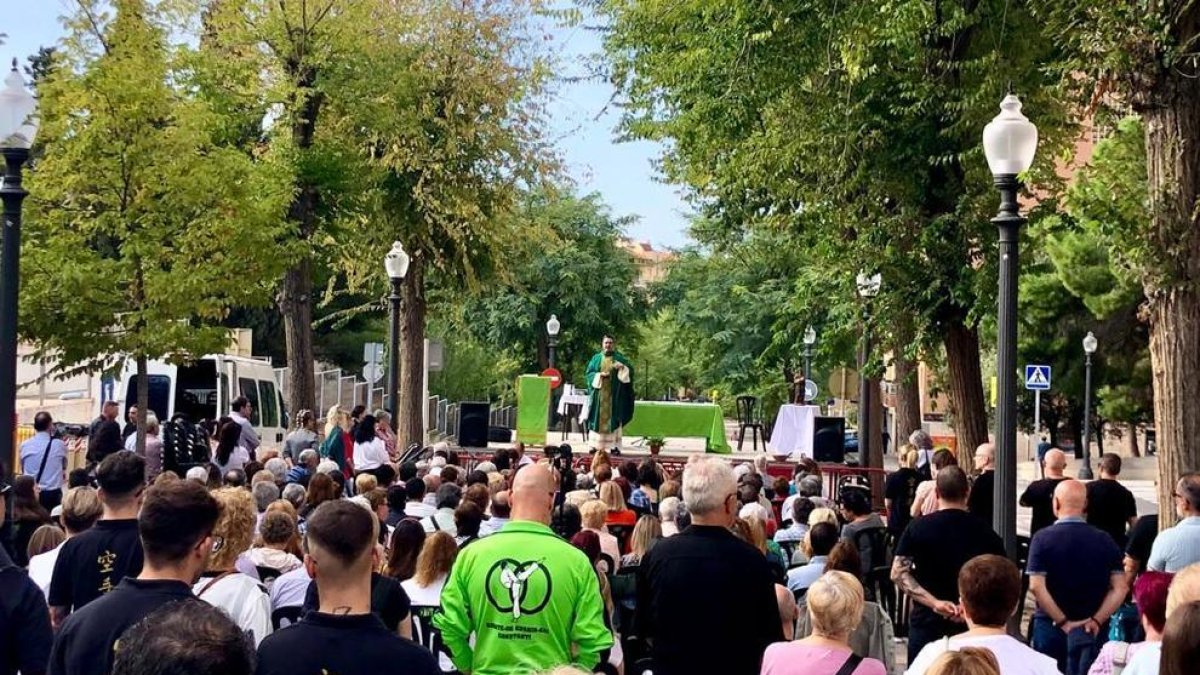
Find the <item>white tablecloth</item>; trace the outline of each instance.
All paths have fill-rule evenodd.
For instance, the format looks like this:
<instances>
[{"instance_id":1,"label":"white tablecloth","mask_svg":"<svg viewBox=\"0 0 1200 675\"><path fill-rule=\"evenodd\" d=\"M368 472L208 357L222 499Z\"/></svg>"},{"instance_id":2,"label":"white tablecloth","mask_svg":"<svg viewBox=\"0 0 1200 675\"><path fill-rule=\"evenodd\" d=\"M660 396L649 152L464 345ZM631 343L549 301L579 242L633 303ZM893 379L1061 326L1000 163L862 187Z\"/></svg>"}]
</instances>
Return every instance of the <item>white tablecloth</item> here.
<instances>
[{"instance_id":1,"label":"white tablecloth","mask_svg":"<svg viewBox=\"0 0 1200 675\"><path fill-rule=\"evenodd\" d=\"M787 455L793 458L812 457L815 426L815 418L821 413L818 405L781 405L772 432L769 447L776 455Z\"/></svg>"},{"instance_id":2,"label":"white tablecloth","mask_svg":"<svg viewBox=\"0 0 1200 675\"><path fill-rule=\"evenodd\" d=\"M581 411L578 419L582 422L586 422L590 408L588 396L586 390L576 389L572 387L564 392L559 401L557 412L561 417L567 414L567 405L577 405L581 406Z\"/></svg>"}]
</instances>

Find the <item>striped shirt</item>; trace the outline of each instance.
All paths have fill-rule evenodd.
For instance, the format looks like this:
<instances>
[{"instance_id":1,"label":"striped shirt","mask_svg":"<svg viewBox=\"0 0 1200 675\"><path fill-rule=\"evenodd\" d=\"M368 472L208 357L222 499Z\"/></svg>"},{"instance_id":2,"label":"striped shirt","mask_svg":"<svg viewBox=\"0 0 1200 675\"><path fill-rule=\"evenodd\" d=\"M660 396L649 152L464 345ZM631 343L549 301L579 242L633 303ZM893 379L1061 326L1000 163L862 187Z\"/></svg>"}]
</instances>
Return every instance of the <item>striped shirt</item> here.
<instances>
[{"instance_id":1,"label":"striped shirt","mask_svg":"<svg viewBox=\"0 0 1200 675\"><path fill-rule=\"evenodd\" d=\"M1189 565L1200 561L1200 516L1190 516L1182 520L1174 527L1160 532L1153 544L1148 563L1148 570L1174 573Z\"/></svg>"}]
</instances>

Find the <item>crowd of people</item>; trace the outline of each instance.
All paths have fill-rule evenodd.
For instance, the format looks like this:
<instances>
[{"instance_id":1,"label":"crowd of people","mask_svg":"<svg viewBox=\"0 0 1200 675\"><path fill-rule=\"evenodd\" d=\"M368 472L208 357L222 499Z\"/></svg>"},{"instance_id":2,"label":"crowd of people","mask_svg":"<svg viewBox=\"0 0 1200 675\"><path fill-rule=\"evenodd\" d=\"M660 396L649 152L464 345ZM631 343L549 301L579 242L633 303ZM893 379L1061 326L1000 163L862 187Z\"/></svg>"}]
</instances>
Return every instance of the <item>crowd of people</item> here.
<instances>
[{"instance_id":1,"label":"crowd of people","mask_svg":"<svg viewBox=\"0 0 1200 675\"><path fill-rule=\"evenodd\" d=\"M311 411L301 411L282 449L263 447L249 422L248 403L240 400L216 432L211 461L180 474L152 461L153 445L126 444L72 473L43 413L34 421L37 434L21 448L23 474L0 489L15 522L0 552L0 672L33 675L199 673L297 675L327 673L586 673L868 675L899 673L895 636L907 636L906 672L912 675L1195 673L1200 626L1200 475L1185 475L1175 493L1180 524L1158 535L1154 516L1138 519L1132 496L1119 482L1120 457L1104 455L1099 479L1086 484L1064 476L1065 458L1057 449L1045 454L1046 478L1031 484L1020 500L1034 510L1034 523L1025 570L1009 559L990 525L993 447L978 447L969 473L949 451L934 451L922 431L912 435L877 500L867 481L833 482L809 459L797 464L789 477L769 473L765 456L741 464L699 455L674 472L652 455L634 462L601 450L577 458L569 446L501 449L479 462L439 446L404 461L384 412L328 410L323 436ZM1011 631L1028 586L1036 604L1023 640ZM94 427L93 441L123 433L108 412Z\"/></svg>"}]
</instances>

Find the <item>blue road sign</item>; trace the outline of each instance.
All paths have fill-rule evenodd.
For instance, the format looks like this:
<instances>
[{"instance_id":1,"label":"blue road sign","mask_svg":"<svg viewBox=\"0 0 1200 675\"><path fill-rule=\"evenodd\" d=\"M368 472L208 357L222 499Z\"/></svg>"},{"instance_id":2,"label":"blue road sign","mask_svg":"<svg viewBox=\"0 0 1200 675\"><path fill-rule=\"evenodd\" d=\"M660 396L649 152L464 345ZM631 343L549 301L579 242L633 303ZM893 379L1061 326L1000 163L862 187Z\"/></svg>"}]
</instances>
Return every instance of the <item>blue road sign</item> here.
<instances>
[{"instance_id":1,"label":"blue road sign","mask_svg":"<svg viewBox=\"0 0 1200 675\"><path fill-rule=\"evenodd\" d=\"M1044 391L1051 389L1051 366L1047 365L1025 365L1025 388L1029 390Z\"/></svg>"}]
</instances>

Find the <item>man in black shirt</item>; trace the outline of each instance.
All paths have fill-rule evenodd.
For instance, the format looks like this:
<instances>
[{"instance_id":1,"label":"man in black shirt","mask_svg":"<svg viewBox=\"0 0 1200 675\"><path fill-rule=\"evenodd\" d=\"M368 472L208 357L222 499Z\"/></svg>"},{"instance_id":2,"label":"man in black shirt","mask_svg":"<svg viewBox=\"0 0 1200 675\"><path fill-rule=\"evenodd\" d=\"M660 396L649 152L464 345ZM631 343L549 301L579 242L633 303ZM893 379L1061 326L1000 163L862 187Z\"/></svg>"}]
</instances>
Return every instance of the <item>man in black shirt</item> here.
<instances>
[{"instance_id":1,"label":"man in black shirt","mask_svg":"<svg viewBox=\"0 0 1200 675\"><path fill-rule=\"evenodd\" d=\"M693 523L677 535L661 540L643 558L638 570L636 617L637 634L650 639L656 675L690 675L709 672L727 675L756 675L760 670L763 652L769 644L783 640L771 566L759 551L734 536L729 529L737 513L737 486L732 469L723 460L699 458L690 461L683 474L683 497Z\"/></svg>"},{"instance_id":2,"label":"man in black shirt","mask_svg":"<svg viewBox=\"0 0 1200 675\"><path fill-rule=\"evenodd\" d=\"M0 546L0 675L15 675L18 671L25 675L41 675L46 672L53 636L46 604L42 592L22 569L17 566ZM12 487L0 482L0 525L5 521L5 510Z\"/></svg>"},{"instance_id":3,"label":"man in black shirt","mask_svg":"<svg viewBox=\"0 0 1200 675\"><path fill-rule=\"evenodd\" d=\"M966 475L959 466L946 466L938 472L935 486L939 508L937 512L917 519L910 524L897 545L891 575L892 580L914 600L909 622L908 662L912 663L925 645L943 637L964 632L966 627L958 605L959 593L957 582L960 570L971 558L986 554L1005 555L1003 542L988 524L967 512L968 482Z\"/></svg>"},{"instance_id":4,"label":"man in black shirt","mask_svg":"<svg viewBox=\"0 0 1200 675\"><path fill-rule=\"evenodd\" d=\"M137 578L125 577L113 591L90 603L67 618L55 640L49 671L51 675L106 675L111 672L115 653L122 648L119 639L126 630L163 605L193 598L192 586L205 568L213 546L212 532L219 514L218 504L203 487L191 481L174 481L148 489L137 524L146 562Z\"/></svg>"},{"instance_id":5,"label":"man in black shirt","mask_svg":"<svg viewBox=\"0 0 1200 675\"><path fill-rule=\"evenodd\" d=\"M252 639L235 624L224 611L201 600L187 599L165 605L125 632L120 638L121 648L117 652L112 675L158 675L162 673L218 673L222 675L253 675L256 658Z\"/></svg>"},{"instance_id":6,"label":"man in black shirt","mask_svg":"<svg viewBox=\"0 0 1200 675\"><path fill-rule=\"evenodd\" d=\"M54 626L59 628L67 615L113 589L125 576L136 576L142 568L143 556L138 534L138 515L143 496L145 464L142 458L133 453L119 452L106 458L97 469L98 495L103 507L101 519L89 530L68 540L61 549L53 571L48 597Z\"/></svg>"},{"instance_id":7,"label":"man in black shirt","mask_svg":"<svg viewBox=\"0 0 1200 675\"><path fill-rule=\"evenodd\" d=\"M1060 450L1055 448L1048 451L1045 456L1044 464L1045 478L1032 482L1020 497L1019 505L1032 508L1032 515L1030 533L1031 538L1041 529L1053 524L1056 519L1053 510L1053 495L1058 484L1067 478L1062 474L1066 466L1066 455Z\"/></svg>"},{"instance_id":8,"label":"man in black shirt","mask_svg":"<svg viewBox=\"0 0 1200 675\"><path fill-rule=\"evenodd\" d=\"M977 447L974 456L974 462L975 468L979 473L971 487L968 505L968 511L990 525L992 525L993 516L995 464L994 460L995 452L995 446L991 443L984 443Z\"/></svg>"},{"instance_id":9,"label":"man in black shirt","mask_svg":"<svg viewBox=\"0 0 1200 675\"><path fill-rule=\"evenodd\" d=\"M324 673L343 675L436 675L441 671L430 652L390 631L371 611L371 584L374 548L378 530L378 519L365 509L348 501L341 500L323 503L308 520L306 567L321 589L319 610L307 612L300 621L270 635L259 646L257 675L320 675Z\"/></svg>"},{"instance_id":10,"label":"man in black shirt","mask_svg":"<svg viewBox=\"0 0 1200 675\"><path fill-rule=\"evenodd\" d=\"M98 464L110 455L123 449L124 443L121 434L121 427L116 421L119 410L118 404L112 401L108 401L103 405L101 415L90 425L86 457L91 464Z\"/></svg>"},{"instance_id":11,"label":"man in black shirt","mask_svg":"<svg viewBox=\"0 0 1200 675\"><path fill-rule=\"evenodd\" d=\"M1099 478L1086 484L1087 510L1087 522L1109 534L1120 548L1124 549L1127 542L1126 530L1135 524L1137 517L1136 503L1133 494L1117 480L1123 464L1120 456L1113 453L1105 453L1101 458L1099 464Z\"/></svg>"},{"instance_id":12,"label":"man in black shirt","mask_svg":"<svg viewBox=\"0 0 1200 675\"><path fill-rule=\"evenodd\" d=\"M1147 569L1148 562L1153 545L1158 533L1158 517L1156 513L1140 517L1130 531L1127 546L1125 550L1124 566L1126 573L1126 579L1131 587L1136 576Z\"/></svg>"}]
</instances>

